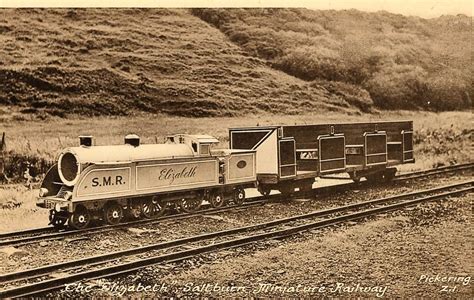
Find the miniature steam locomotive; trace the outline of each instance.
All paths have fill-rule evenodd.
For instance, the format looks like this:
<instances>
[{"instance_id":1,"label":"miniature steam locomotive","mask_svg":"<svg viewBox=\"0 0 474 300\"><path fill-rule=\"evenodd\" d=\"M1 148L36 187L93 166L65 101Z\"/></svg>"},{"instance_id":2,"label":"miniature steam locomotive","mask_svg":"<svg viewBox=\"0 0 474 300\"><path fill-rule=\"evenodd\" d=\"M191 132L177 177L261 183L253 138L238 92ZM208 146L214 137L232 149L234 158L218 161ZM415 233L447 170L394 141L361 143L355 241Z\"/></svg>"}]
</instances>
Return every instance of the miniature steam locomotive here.
<instances>
[{"instance_id":1,"label":"miniature steam locomotive","mask_svg":"<svg viewBox=\"0 0 474 300\"><path fill-rule=\"evenodd\" d=\"M102 220L109 224L117 224L126 216L134 218L152 218L162 215L170 205L186 212L197 211L205 200L215 207L219 207L230 201L240 206L245 200L245 188L256 187L261 194L268 195L273 189L285 194L291 194L297 189L306 191L311 189L316 177L328 174L347 172L354 181L358 181L363 177L370 181L390 180L396 173L395 165L414 162L413 149L413 125L411 121L393 122L251 127L229 129L230 149L212 149L219 140L207 135L194 135L180 134L168 136L164 144L141 144L138 135L127 135L123 145L95 146L91 136L80 136L80 146L67 148L62 151L56 164L48 171L41 185L37 206L50 210L50 223L56 227L67 225L76 229L86 228L92 220Z\"/></svg>"}]
</instances>

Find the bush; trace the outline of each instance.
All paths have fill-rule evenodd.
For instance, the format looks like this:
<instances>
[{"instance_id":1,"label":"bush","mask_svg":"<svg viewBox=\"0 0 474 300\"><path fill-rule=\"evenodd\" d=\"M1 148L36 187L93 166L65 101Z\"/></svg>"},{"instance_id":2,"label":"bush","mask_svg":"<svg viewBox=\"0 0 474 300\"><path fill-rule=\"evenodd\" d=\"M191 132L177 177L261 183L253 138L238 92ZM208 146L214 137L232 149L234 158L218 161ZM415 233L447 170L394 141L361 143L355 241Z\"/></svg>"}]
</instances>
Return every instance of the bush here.
<instances>
[{"instance_id":1,"label":"bush","mask_svg":"<svg viewBox=\"0 0 474 300\"><path fill-rule=\"evenodd\" d=\"M275 67L289 74L305 80L310 80L321 79L338 81L344 79L344 67L342 62L337 57L337 53L331 52L331 50L325 49L319 49L312 47L299 47L291 51L274 62L274 67ZM324 51L326 53L320 53Z\"/></svg>"},{"instance_id":2,"label":"bush","mask_svg":"<svg viewBox=\"0 0 474 300\"><path fill-rule=\"evenodd\" d=\"M473 90L471 81L470 56L470 36L472 32L471 17L457 16L444 17L428 20L392 14L387 12L367 13L354 10L344 11L315 11L303 9L198 9L192 11L195 15L217 27L250 54L269 61L273 67L304 80L337 81L327 90L334 90L335 94L353 95L354 91L348 92L341 83L360 85L361 91L368 90L374 102L378 107L388 109L415 109L442 110L465 109L470 107ZM359 103L366 103L366 95L354 98L363 100ZM335 86L343 90L335 91Z\"/></svg>"},{"instance_id":3,"label":"bush","mask_svg":"<svg viewBox=\"0 0 474 300\"><path fill-rule=\"evenodd\" d=\"M384 68L383 70L374 74L373 78L366 82L365 86L377 106L386 109L416 109L426 106L426 72L419 67L407 65L392 65L394 66Z\"/></svg>"},{"instance_id":4,"label":"bush","mask_svg":"<svg viewBox=\"0 0 474 300\"><path fill-rule=\"evenodd\" d=\"M427 81L427 89L426 100L427 98L426 108L428 108L436 111L447 110L457 110L472 107L471 92L472 94L472 86L468 86L469 80L462 75L459 71L450 69L436 76L431 76Z\"/></svg>"}]
</instances>

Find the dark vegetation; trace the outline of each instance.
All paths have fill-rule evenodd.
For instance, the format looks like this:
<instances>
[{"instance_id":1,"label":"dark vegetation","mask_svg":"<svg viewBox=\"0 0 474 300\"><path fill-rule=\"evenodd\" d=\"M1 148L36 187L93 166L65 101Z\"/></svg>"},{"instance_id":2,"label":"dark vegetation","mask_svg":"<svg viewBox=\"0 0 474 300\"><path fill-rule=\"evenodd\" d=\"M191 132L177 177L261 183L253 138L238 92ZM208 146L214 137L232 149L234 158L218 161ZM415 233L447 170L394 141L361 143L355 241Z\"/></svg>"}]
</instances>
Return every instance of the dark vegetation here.
<instances>
[{"instance_id":1,"label":"dark vegetation","mask_svg":"<svg viewBox=\"0 0 474 300\"><path fill-rule=\"evenodd\" d=\"M67 118L70 114L91 116L106 115L127 115L144 112L197 117L208 116L230 116L264 112L291 114L334 111L354 113L372 111L374 107L386 109L456 110L470 107L472 95L471 72L471 18L464 16L449 16L428 20L385 13L366 13L355 11L314 11L303 9L198 9L190 10L144 9L0 9L0 103L21 112L40 116L55 115Z\"/></svg>"},{"instance_id":2,"label":"dark vegetation","mask_svg":"<svg viewBox=\"0 0 474 300\"><path fill-rule=\"evenodd\" d=\"M344 11L316 11L304 9L193 9L193 14L218 28L228 36L230 40L239 45L251 55L267 60L275 68L304 80L312 81L341 96L353 105L360 107L370 106L372 100L377 107L384 109L418 109L438 111L470 108L473 94L472 79L471 47L472 33L471 18L463 15L442 17L430 20L413 17L407 17L386 12L366 13L354 10Z\"/></svg>"},{"instance_id":3,"label":"dark vegetation","mask_svg":"<svg viewBox=\"0 0 474 300\"><path fill-rule=\"evenodd\" d=\"M32 177L34 182L40 181L42 177L55 162L46 159L34 154L29 155L25 155L17 153L13 151L9 151L4 154L5 158L5 176L7 176L9 183L24 182L25 180L24 174L28 167L29 171L28 174ZM0 180L0 183L5 183L5 179L3 176Z\"/></svg>"}]
</instances>

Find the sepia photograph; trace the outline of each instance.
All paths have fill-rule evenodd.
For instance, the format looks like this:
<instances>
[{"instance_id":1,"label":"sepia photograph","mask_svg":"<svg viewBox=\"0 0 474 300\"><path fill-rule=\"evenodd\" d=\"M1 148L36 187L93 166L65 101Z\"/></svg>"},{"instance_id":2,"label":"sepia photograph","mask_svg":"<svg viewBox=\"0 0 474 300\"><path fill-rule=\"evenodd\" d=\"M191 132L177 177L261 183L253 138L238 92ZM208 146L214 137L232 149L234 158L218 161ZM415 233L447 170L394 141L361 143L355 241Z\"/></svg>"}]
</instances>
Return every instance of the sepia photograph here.
<instances>
[{"instance_id":1,"label":"sepia photograph","mask_svg":"<svg viewBox=\"0 0 474 300\"><path fill-rule=\"evenodd\" d=\"M383 0L265 1L115 1L59 1L1 0L0 5L0 298L309 298L313 299L352 298L437 298L473 299L472 223L473 181L472 141L473 53L472 0L387 1Z\"/></svg>"}]
</instances>

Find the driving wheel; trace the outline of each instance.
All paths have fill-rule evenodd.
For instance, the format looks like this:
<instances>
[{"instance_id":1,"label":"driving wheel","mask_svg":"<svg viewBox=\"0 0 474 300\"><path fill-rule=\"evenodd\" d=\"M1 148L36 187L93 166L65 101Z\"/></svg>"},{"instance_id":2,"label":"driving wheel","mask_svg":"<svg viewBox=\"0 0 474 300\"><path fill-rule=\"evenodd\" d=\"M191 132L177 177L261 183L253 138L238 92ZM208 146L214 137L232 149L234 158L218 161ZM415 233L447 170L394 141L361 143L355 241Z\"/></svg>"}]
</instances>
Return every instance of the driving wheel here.
<instances>
[{"instance_id":1,"label":"driving wheel","mask_svg":"<svg viewBox=\"0 0 474 300\"><path fill-rule=\"evenodd\" d=\"M188 213L196 211L201 207L203 201L201 200L203 199L182 199L180 203L180 207L184 212L188 212Z\"/></svg>"},{"instance_id":2,"label":"driving wheel","mask_svg":"<svg viewBox=\"0 0 474 300\"><path fill-rule=\"evenodd\" d=\"M142 204L142 210L141 208L142 213L145 218L156 218L163 215L165 213L166 209L165 204L160 201L157 196L154 196L154 197L144 200Z\"/></svg>"},{"instance_id":3,"label":"driving wheel","mask_svg":"<svg viewBox=\"0 0 474 300\"><path fill-rule=\"evenodd\" d=\"M114 202L109 204L104 208L104 219L106 223L110 225L114 225L119 224L123 217L123 210L122 206L117 203Z\"/></svg>"}]
</instances>

